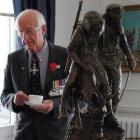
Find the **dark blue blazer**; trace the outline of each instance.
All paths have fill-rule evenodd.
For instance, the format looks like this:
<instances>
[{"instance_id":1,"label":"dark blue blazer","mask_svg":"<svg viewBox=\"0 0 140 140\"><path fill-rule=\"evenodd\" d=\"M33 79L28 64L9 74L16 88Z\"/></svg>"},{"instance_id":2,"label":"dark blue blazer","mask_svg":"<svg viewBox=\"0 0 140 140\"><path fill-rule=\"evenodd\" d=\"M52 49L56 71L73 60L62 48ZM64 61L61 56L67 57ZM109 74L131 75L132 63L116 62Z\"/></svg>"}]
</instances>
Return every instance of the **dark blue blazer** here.
<instances>
[{"instance_id":1,"label":"dark blue blazer","mask_svg":"<svg viewBox=\"0 0 140 140\"><path fill-rule=\"evenodd\" d=\"M28 106L26 105L23 107L17 106L13 103L13 99L16 92L20 90L24 91L25 93L29 94L29 79L28 58L28 54L27 49L23 48L8 55L8 60L5 72L4 84L4 88L1 97L2 104L7 108L13 111L18 114L18 122L17 124L15 140L63 140L64 136L64 127L57 119L60 100L61 99L58 97L51 98L48 93L52 88L52 81L55 80L59 80L67 77L66 76L64 72L67 56L67 51L65 48L51 44L52 43L48 42L49 46L49 54L47 70L46 79L45 85L42 94L44 95L44 99L48 99L52 98L54 102L54 109L49 114L45 114L39 113L35 111ZM59 67L61 68L57 69L57 70L53 76L53 80L52 77L52 73L50 69L50 65L51 63L55 63L61 66Z\"/></svg>"}]
</instances>

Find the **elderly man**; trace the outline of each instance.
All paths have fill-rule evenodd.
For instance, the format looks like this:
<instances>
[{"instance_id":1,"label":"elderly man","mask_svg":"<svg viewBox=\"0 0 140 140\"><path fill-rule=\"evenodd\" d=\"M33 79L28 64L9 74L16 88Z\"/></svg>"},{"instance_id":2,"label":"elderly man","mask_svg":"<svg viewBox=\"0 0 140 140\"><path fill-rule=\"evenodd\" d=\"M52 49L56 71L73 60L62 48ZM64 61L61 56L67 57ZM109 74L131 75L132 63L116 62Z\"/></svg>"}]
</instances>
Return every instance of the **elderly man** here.
<instances>
[{"instance_id":1,"label":"elderly man","mask_svg":"<svg viewBox=\"0 0 140 140\"><path fill-rule=\"evenodd\" d=\"M64 136L64 126L61 125L57 119L58 110L59 106L59 97L53 97L48 94L53 87L53 83L55 80L59 80L65 78L64 69L66 61L67 56L67 52L64 48L52 44L44 38L47 29L46 27L46 23L42 14L36 10L28 9L18 15L15 22L17 35L19 36L24 46L23 48L8 55L8 60L6 68L4 82L4 86L3 91L1 97L2 104L7 108L18 114L19 117L15 139L16 140L63 140ZM41 104L34 106L29 106L25 104L28 102L30 94L43 95L43 101ZM51 68L52 64L55 64L55 70Z\"/></svg>"}]
</instances>

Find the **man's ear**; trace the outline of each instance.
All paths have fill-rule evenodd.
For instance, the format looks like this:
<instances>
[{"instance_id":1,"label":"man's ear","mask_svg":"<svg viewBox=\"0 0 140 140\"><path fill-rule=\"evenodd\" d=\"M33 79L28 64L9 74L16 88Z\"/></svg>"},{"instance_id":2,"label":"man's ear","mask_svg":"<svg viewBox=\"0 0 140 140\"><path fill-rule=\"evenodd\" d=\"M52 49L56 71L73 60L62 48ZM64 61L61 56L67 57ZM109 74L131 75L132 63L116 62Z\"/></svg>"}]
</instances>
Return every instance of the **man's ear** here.
<instances>
[{"instance_id":1,"label":"man's ear","mask_svg":"<svg viewBox=\"0 0 140 140\"><path fill-rule=\"evenodd\" d=\"M45 35L47 31L47 29L46 25L42 25L41 29L42 27L42 34Z\"/></svg>"}]
</instances>

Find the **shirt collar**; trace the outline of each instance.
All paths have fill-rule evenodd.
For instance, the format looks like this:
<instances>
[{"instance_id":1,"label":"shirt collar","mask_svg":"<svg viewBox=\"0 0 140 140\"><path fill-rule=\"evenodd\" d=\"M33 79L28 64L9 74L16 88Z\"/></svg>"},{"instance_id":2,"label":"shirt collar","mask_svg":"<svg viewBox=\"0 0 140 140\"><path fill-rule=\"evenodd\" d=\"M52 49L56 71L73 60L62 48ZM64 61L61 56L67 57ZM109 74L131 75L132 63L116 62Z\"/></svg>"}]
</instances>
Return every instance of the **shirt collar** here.
<instances>
[{"instance_id":1,"label":"shirt collar","mask_svg":"<svg viewBox=\"0 0 140 140\"><path fill-rule=\"evenodd\" d=\"M38 57L41 62L42 58L47 54L45 53L49 53L48 44L46 40L45 41L44 46L42 47L40 51L35 54L38 56ZM29 57L31 58L31 54L33 54L28 50Z\"/></svg>"}]
</instances>

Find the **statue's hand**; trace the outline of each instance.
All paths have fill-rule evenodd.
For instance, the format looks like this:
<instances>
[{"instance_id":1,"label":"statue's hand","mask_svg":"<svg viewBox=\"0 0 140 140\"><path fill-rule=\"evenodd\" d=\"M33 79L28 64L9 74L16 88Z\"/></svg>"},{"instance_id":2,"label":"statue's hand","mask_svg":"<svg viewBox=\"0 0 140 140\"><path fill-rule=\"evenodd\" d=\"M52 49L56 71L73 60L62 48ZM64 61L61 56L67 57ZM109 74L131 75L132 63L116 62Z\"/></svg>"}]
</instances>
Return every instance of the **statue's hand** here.
<instances>
[{"instance_id":1,"label":"statue's hand","mask_svg":"<svg viewBox=\"0 0 140 140\"><path fill-rule=\"evenodd\" d=\"M136 62L133 57L132 58L128 58L128 64L129 68L133 71L134 70L136 66Z\"/></svg>"},{"instance_id":2,"label":"statue's hand","mask_svg":"<svg viewBox=\"0 0 140 140\"><path fill-rule=\"evenodd\" d=\"M83 65L84 72L85 71L89 73L92 73L93 71L93 69L91 65L87 64Z\"/></svg>"}]
</instances>

